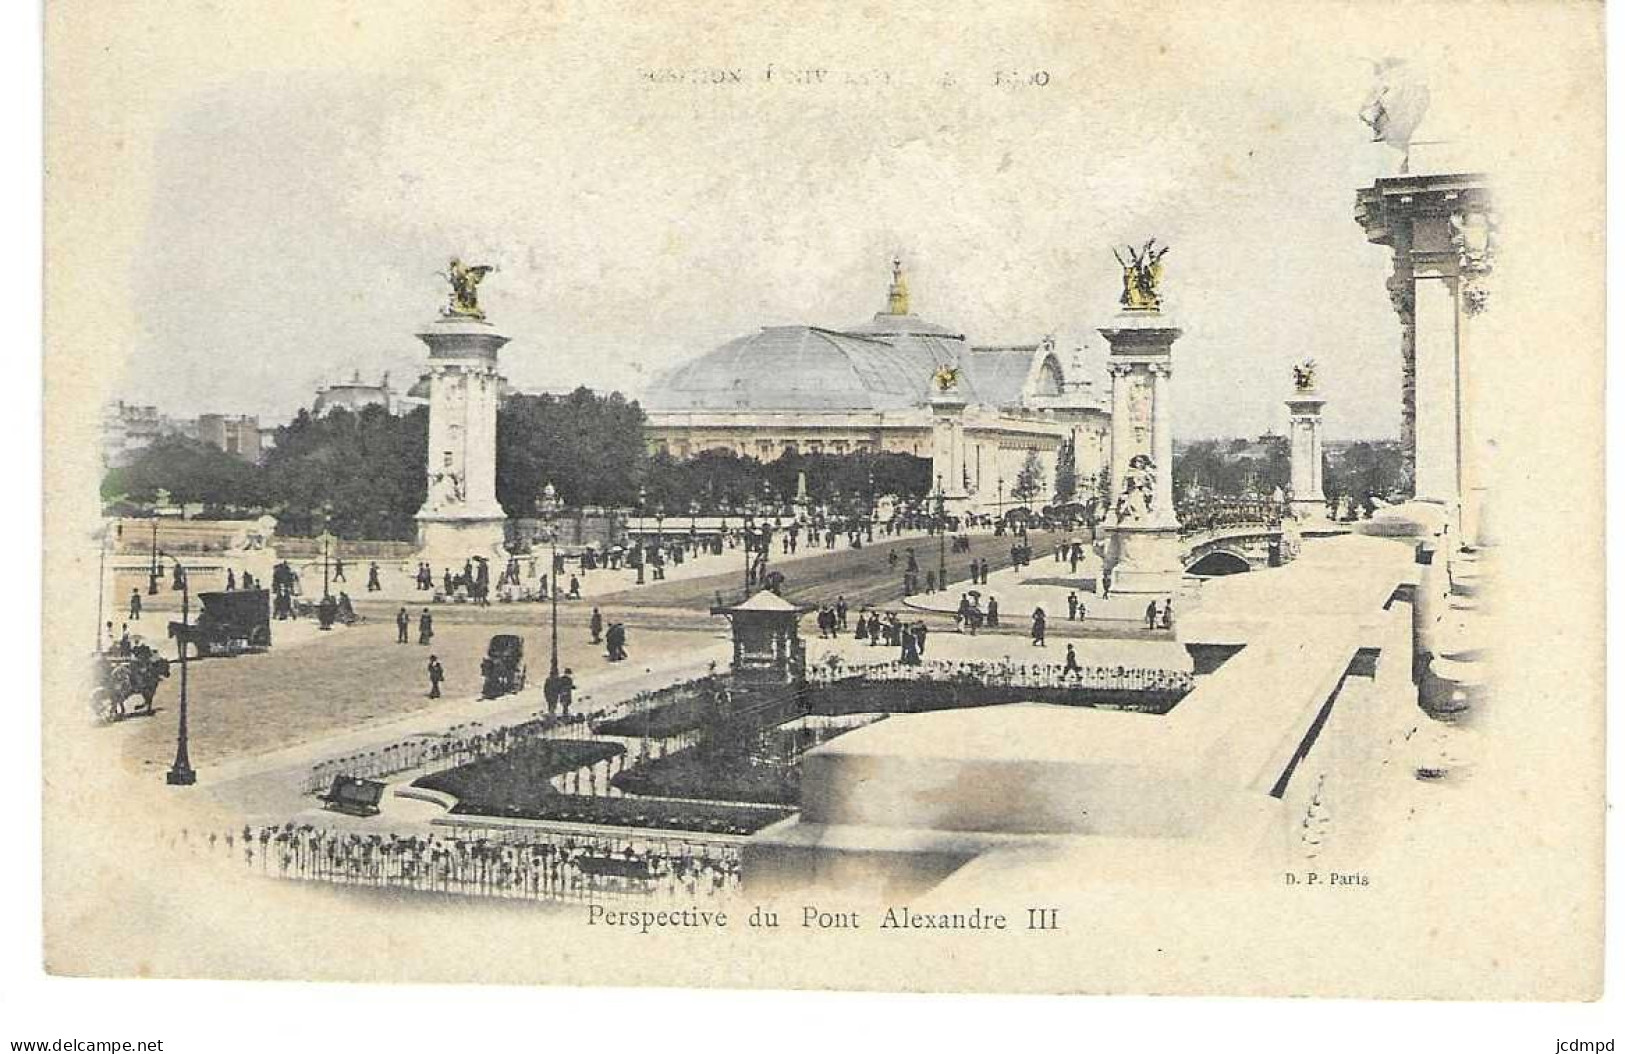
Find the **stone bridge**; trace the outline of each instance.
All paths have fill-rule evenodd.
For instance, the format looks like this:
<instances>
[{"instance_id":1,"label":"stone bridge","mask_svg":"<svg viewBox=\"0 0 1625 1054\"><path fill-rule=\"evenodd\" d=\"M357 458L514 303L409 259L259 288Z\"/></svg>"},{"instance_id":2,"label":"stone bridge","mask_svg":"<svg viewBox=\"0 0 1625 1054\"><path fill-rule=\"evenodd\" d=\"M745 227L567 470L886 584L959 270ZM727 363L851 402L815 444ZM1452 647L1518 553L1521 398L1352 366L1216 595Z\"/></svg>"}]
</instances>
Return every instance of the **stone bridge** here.
<instances>
[{"instance_id":1,"label":"stone bridge","mask_svg":"<svg viewBox=\"0 0 1625 1054\"><path fill-rule=\"evenodd\" d=\"M1272 501L1211 500L1184 504L1178 509L1181 523L1181 561L1187 573L1208 576L1227 575L1260 568L1278 566L1290 560L1295 553L1295 546L1283 537L1282 522L1286 505Z\"/></svg>"}]
</instances>

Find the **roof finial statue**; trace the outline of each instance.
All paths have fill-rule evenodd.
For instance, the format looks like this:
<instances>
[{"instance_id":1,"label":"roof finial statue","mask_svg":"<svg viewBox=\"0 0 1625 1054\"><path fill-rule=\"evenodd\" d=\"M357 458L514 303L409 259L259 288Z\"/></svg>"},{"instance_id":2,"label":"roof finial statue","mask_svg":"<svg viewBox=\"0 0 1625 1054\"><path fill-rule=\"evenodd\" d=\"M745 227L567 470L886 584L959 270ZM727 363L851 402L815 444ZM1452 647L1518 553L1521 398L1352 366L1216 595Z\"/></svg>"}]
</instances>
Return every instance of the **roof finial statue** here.
<instances>
[{"instance_id":1,"label":"roof finial statue","mask_svg":"<svg viewBox=\"0 0 1625 1054\"><path fill-rule=\"evenodd\" d=\"M485 315L478 303L477 288L480 282L496 268L488 265L468 266L454 256L450 261L448 272L437 272L449 282L451 289L448 305L442 309L442 317L459 317L485 321Z\"/></svg>"},{"instance_id":2,"label":"roof finial statue","mask_svg":"<svg viewBox=\"0 0 1625 1054\"><path fill-rule=\"evenodd\" d=\"M888 313L895 315L909 315L909 293L906 281L903 274L902 265L900 257L894 257L892 273L893 277L888 296Z\"/></svg>"},{"instance_id":3,"label":"roof finial statue","mask_svg":"<svg viewBox=\"0 0 1625 1054\"><path fill-rule=\"evenodd\" d=\"M1406 59L1386 57L1380 60L1371 60L1373 84L1359 113L1360 119L1372 130L1373 142L1381 142L1402 153L1401 173L1408 172L1410 146L1416 131L1428 111L1431 99L1429 88L1415 69Z\"/></svg>"},{"instance_id":4,"label":"roof finial statue","mask_svg":"<svg viewBox=\"0 0 1625 1054\"><path fill-rule=\"evenodd\" d=\"M961 371L959 367L949 364L944 364L934 373L932 379L940 393L946 394L955 391L958 387L961 376Z\"/></svg>"},{"instance_id":5,"label":"roof finial statue","mask_svg":"<svg viewBox=\"0 0 1625 1054\"><path fill-rule=\"evenodd\" d=\"M1139 250L1126 245L1127 261L1117 247L1113 248L1114 255L1123 269L1123 291L1119 303L1129 311L1159 312L1161 306L1160 283L1163 271L1161 260L1168 250L1166 246L1157 249L1153 237Z\"/></svg>"}]
</instances>

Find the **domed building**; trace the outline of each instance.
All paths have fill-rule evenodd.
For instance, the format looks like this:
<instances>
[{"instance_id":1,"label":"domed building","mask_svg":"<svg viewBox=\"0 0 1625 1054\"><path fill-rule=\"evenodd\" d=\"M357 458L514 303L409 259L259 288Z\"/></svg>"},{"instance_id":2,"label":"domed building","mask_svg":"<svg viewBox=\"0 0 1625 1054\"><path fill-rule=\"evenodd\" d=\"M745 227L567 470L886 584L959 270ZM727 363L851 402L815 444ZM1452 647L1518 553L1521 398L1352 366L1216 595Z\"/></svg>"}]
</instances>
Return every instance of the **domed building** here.
<instances>
[{"instance_id":1,"label":"domed building","mask_svg":"<svg viewBox=\"0 0 1625 1054\"><path fill-rule=\"evenodd\" d=\"M1110 420L1076 356L1064 361L1052 339L1021 345L975 346L960 331L913 315L901 262L894 260L886 309L862 323L840 330L808 325L773 326L733 340L661 377L643 397L650 447L681 458L718 448L770 462L786 452L845 454L866 451L906 453L929 458L951 509L983 512L1013 505L1011 490L1030 453L1037 455L1043 470L1035 506L1053 501L1056 466L1063 448L1071 445L1079 495L1093 494L1093 481L1109 461Z\"/></svg>"}]
</instances>

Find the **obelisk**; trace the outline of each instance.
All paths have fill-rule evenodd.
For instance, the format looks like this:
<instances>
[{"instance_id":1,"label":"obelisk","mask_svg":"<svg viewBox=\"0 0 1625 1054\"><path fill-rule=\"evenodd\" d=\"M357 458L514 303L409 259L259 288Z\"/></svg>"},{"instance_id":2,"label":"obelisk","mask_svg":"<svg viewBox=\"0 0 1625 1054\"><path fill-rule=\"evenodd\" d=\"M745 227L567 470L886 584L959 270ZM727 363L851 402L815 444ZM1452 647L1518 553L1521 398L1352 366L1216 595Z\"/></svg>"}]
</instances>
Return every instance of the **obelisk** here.
<instances>
[{"instance_id":1,"label":"obelisk","mask_svg":"<svg viewBox=\"0 0 1625 1054\"><path fill-rule=\"evenodd\" d=\"M430 420L427 453L427 497L417 516L421 556L435 566L459 566L473 555L489 558L501 556L507 518L496 498L495 481L497 412L503 380L498 371L498 351L509 341L487 320L477 301L477 285L493 268L482 266L469 267L454 257L446 277L452 286L448 305L416 335L429 349Z\"/></svg>"},{"instance_id":2,"label":"obelisk","mask_svg":"<svg viewBox=\"0 0 1625 1054\"><path fill-rule=\"evenodd\" d=\"M1171 595L1177 591L1183 574L1179 537L1180 525L1173 505L1172 366L1171 344L1183 333L1164 316L1159 286L1166 247L1157 248L1153 239L1140 249L1129 248L1127 259L1117 254L1124 270L1121 309L1109 325L1098 330L1109 344L1108 365L1112 380L1112 438L1111 461L1113 503L1108 515L1108 546L1105 559L1112 595Z\"/></svg>"}]
</instances>

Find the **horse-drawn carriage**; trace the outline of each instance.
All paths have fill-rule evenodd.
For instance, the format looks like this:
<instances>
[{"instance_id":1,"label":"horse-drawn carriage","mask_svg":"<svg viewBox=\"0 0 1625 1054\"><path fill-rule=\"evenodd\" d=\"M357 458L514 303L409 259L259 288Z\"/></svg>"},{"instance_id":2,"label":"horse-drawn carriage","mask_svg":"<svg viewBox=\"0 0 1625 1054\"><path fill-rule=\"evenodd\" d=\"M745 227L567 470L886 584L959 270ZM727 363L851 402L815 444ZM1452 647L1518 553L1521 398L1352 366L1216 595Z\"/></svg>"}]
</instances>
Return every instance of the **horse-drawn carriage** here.
<instances>
[{"instance_id":1,"label":"horse-drawn carriage","mask_svg":"<svg viewBox=\"0 0 1625 1054\"><path fill-rule=\"evenodd\" d=\"M266 589L199 593L201 612L191 623L169 622L169 635L180 641L181 647L194 646L198 656L233 655L252 650L263 650L271 645L270 612L270 594Z\"/></svg>"},{"instance_id":2,"label":"horse-drawn carriage","mask_svg":"<svg viewBox=\"0 0 1625 1054\"><path fill-rule=\"evenodd\" d=\"M487 655L481 662L482 686L482 697L488 699L522 690L525 684L524 639L516 635L494 635L489 641Z\"/></svg>"},{"instance_id":3,"label":"horse-drawn carriage","mask_svg":"<svg viewBox=\"0 0 1625 1054\"><path fill-rule=\"evenodd\" d=\"M95 719L110 723L136 714L152 714L153 702L160 681L170 675L169 661L157 655L151 647L143 643L137 643L125 650L117 648L94 656L93 681L90 703ZM126 707L126 702L138 694L142 700L133 710Z\"/></svg>"}]
</instances>

